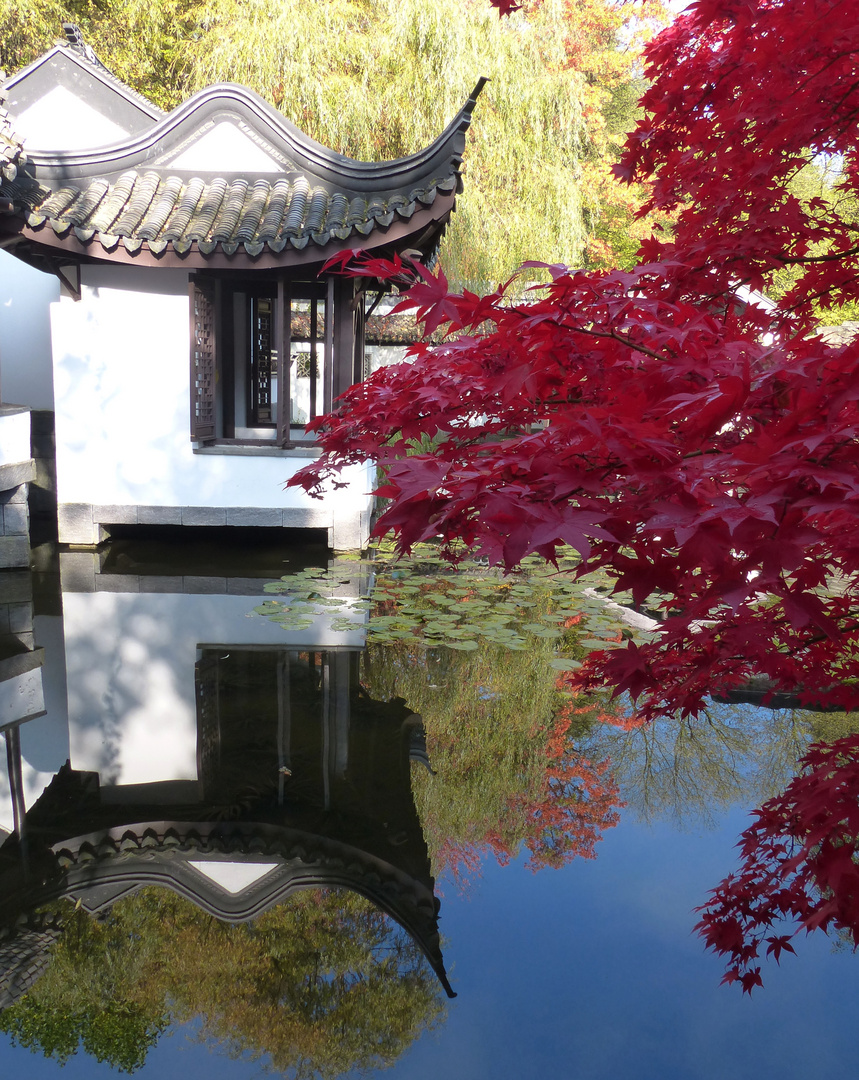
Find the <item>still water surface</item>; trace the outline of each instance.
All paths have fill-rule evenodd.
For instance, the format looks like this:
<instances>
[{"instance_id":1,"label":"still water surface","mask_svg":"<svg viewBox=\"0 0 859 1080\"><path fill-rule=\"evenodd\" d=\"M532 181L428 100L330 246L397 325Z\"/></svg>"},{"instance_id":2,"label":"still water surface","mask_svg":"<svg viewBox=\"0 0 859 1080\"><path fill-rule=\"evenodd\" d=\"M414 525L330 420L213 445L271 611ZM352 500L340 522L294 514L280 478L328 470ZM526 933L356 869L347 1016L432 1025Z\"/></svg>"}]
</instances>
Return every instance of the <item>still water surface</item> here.
<instances>
[{"instance_id":1,"label":"still water surface","mask_svg":"<svg viewBox=\"0 0 859 1080\"><path fill-rule=\"evenodd\" d=\"M324 551L117 541L102 553L40 554L44 573L0 581L9 614L0 699L8 753L0 771L0 1036L0 1075L34 1078L119 1076L242 1078L266 1075L435 1077L786 1078L845 1072L853 1061L858 962L848 946L817 935L805 940L751 999L719 984L723 968L692 933L694 908L735 864L734 844L751 808L784 785L809 739L827 735L825 718L720 704L699 721L638 728L622 707L570 695L565 660L580 656L585 627L568 595L556 604L544 587L415 576L401 568L380 578L373 564L339 563L318 595L291 577L284 587L311 600L275 617L263 599L265 582L329 563ZM368 611L382 618L383 633L366 645ZM360 602L376 581L372 608Z\"/></svg>"}]
</instances>

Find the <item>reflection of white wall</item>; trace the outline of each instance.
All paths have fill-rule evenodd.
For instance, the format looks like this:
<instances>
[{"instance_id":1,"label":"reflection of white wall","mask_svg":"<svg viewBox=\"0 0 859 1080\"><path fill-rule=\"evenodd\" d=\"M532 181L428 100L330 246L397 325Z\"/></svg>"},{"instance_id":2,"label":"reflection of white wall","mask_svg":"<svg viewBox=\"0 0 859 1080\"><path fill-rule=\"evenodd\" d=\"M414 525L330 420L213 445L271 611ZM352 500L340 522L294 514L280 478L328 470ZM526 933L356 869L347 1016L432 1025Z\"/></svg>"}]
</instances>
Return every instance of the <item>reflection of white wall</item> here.
<instances>
[{"instance_id":1,"label":"reflection of white wall","mask_svg":"<svg viewBox=\"0 0 859 1080\"><path fill-rule=\"evenodd\" d=\"M307 461L298 457L195 454L190 440L189 319L186 274L180 271L151 271L147 279L130 270L137 292L103 287L85 287L81 301L62 300L52 306L55 369L58 493L60 504L289 508L319 509L320 503L294 489L283 491L283 483ZM338 515L367 509L372 476L368 468L350 471L351 487L337 492ZM165 292L145 291L156 285Z\"/></svg>"},{"instance_id":2,"label":"reflection of white wall","mask_svg":"<svg viewBox=\"0 0 859 1080\"><path fill-rule=\"evenodd\" d=\"M21 744L23 758L34 768L46 772L58 770L69 756L68 715L67 708L63 624L62 616L49 616L39 615L34 618L34 635L36 644L44 649L44 665L40 668L46 716L21 727Z\"/></svg>"},{"instance_id":3,"label":"reflection of white wall","mask_svg":"<svg viewBox=\"0 0 859 1080\"><path fill-rule=\"evenodd\" d=\"M0 251L0 400L39 409L52 409L54 404L49 313L49 304L59 298L59 280L53 276L31 268L5 251Z\"/></svg>"},{"instance_id":4,"label":"reflection of white wall","mask_svg":"<svg viewBox=\"0 0 859 1080\"><path fill-rule=\"evenodd\" d=\"M45 664L35 672L41 680L39 696L43 694L46 715L38 717L19 726L25 806L30 809L60 768L69 757L69 746L64 667L62 618L58 616L37 616L34 621L35 642L45 649ZM0 827L11 831L13 823L12 805L5 743L0 737Z\"/></svg>"},{"instance_id":5,"label":"reflection of white wall","mask_svg":"<svg viewBox=\"0 0 859 1080\"><path fill-rule=\"evenodd\" d=\"M256 644L310 648L363 644L363 631L347 634L330 631L331 615L319 617L312 629L289 633L260 616L247 617L260 601L259 597L212 595L96 592L64 594L64 608L71 759L73 768L100 772L101 783L134 784L173 780L196 780L196 708L194 670L198 646Z\"/></svg>"},{"instance_id":6,"label":"reflection of white wall","mask_svg":"<svg viewBox=\"0 0 859 1080\"><path fill-rule=\"evenodd\" d=\"M35 768L26 759L22 746L22 776L24 801L26 809L30 809L53 779L55 771L46 771ZM0 735L0 828L11 833L14 823L5 739ZM46 733L49 738L53 735L50 717L40 717L21 726L22 745L25 730L29 739L38 739L41 733ZM60 768L66 758L66 754L56 765L56 769Z\"/></svg>"}]
</instances>

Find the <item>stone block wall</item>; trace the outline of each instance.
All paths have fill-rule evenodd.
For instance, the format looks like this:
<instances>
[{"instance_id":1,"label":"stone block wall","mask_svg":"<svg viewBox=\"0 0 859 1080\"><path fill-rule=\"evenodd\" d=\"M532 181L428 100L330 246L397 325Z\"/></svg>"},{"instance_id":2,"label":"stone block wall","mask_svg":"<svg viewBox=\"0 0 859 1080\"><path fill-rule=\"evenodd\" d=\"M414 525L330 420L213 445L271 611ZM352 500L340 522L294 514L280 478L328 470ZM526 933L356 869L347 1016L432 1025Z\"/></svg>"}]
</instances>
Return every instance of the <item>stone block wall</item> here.
<instances>
[{"instance_id":1,"label":"stone block wall","mask_svg":"<svg viewBox=\"0 0 859 1080\"><path fill-rule=\"evenodd\" d=\"M0 403L0 568L28 567L30 549L28 496L29 486L36 478L36 467L32 456L30 410L21 406Z\"/></svg>"},{"instance_id":2,"label":"stone block wall","mask_svg":"<svg viewBox=\"0 0 859 1080\"><path fill-rule=\"evenodd\" d=\"M29 532L28 484L24 483L11 489L0 491L0 568L28 568L30 555ZM0 625L0 633L4 632Z\"/></svg>"}]
</instances>

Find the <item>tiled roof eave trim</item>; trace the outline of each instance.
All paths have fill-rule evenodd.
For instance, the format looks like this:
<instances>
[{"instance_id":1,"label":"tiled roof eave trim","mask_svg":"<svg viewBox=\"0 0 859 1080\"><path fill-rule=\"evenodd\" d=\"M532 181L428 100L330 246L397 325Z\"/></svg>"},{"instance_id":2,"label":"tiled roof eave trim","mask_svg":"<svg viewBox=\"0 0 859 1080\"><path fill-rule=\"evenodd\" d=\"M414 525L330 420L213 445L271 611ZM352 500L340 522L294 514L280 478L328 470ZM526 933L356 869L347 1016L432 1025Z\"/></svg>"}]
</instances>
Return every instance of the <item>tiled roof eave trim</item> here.
<instances>
[{"instance_id":1,"label":"tiled roof eave trim","mask_svg":"<svg viewBox=\"0 0 859 1080\"><path fill-rule=\"evenodd\" d=\"M184 267L194 269L270 269L318 264L343 251L360 249L365 250L408 244L430 230L437 232L443 228L455 206L456 192L439 193L430 207L418 207L408 219L396 216L388 227L376 226L365 237L353 229L346 238L332 237L322 246L308 237L301 248L283 237L258 243L178 241L149 241L136 237L125 238L74 227L70 221L43 218L40 222L38 213L30 215L31 224L21 218L16 219L17 228L10 229L11 220L7 218L4 233L14 232L37 247L53 254L61 252L84 261L136 265Z\"/></svg>"}]
</instances>

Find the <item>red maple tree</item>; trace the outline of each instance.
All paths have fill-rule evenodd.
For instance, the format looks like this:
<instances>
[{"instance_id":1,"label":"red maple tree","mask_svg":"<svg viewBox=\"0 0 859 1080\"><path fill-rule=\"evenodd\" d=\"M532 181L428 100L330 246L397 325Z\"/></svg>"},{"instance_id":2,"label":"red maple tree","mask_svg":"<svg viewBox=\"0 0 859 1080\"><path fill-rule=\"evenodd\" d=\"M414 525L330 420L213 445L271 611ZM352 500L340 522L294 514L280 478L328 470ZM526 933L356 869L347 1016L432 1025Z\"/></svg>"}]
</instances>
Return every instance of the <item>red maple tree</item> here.
<instances>
[{"instance_id":1,"label":"red maple tree","mask_svg":"<svg viewBox=\"0 0 859 1080\"><path fill-rule=\"evenodd\" d=\"M698 909L702 914L697 928L710 948L729 959L724 982L739 982L746 993L762 983L759 963L761 945L767 944L766 955L778 960L782 951L795 952L790 940L799 932L833 928L847 932L854 943L859 941L859 865L856 858L859 833L859 734L850 734L831 744L814 744L803 759L801 771L781 794L754 812L755 822L743 834L740 845L742 864L738 873L729 876L712 892L710 902ZM787 921L789 933L768 933Z\"/></svg>"},{"instance_id":2,"label":"red maple tree","mask_svg":"<svg viewBox=\"0 0 859 1080\"><path fill-rule=\"evenodd\" d=\"M650 177L656 207L681 206L673 237L653 237L642 245L642 264L632 272L583 273L552 266L552 281L524 302L508 302L505 286L486 296L449 294L444 276L417 266L418 282L403 302L422 318L428 333L443 325L453 335L440 346L417 345L410 363L385 369L343 395L336 413L316 425L325 454L299 477L313 491L348 462L374 457L387 471L380 493L392 500L378 531L393 530L404 550L419 540L460 538L508 568L533 551L552 559L559 544L571 544L582 554L581 575L606 568L637 604L658 592L669 615L657 640L594 658L591 673L639 696L645 709L699 709L711 685L733 686L755 673L825 704L852 705L858 693L846 675L859 637L853 592L857 567L858 343L830 348L812 333L816 298L832 303L859 299L859 233L831 201L802 203L785 184L815 154L837 155L842 163L837 188L845 198L859 194L857 157L859 8L836 0L702 0L649 46L647 114L630 138L621 167L629 177ZM760 285L768 272L788 263L798 268L795 284L777 306L742 302L741 286ZM403 274L399 261L349 259L350 272L388 279Z\"/></svg>"},{"instance_id":3,"label":"red maple tree","mask_svg":"<svg viewBox=\"0 0 859 1080\"><path fill-rule=\"evenodd\" d=\"M422 539L461 540L508 568L533 551L551 560L562 543L579 550L581 576L603 569L636 604L662 606L666 619L652 641L591 655L582 676L632 693L643 715L700 710L711 687L730 688L755 675L822 708L859 705L859 342L828 346L817 333L820 310L859 301L859 6L852 0L698 0L648 46L644 116L630 136L617 171L624 179L649 183L648 210L673 212L674 232L643 241L636 270L586 273L548 266L549 281L524 302L509 299L510 282L486 296L450 294L443 272L346 254L344 270L390 281L409 269L417 281L401 306L415 309L428 331L447 329L443 345L417 345L409 363L384 369L340 398L335 413L316 424L324 455L297 478L317 494L347 463L375 458L386 471L380 493L392 501L377 530L394 532L403 551ZM833 178L819 198L796 195L796 179L825 162ZM793 283L776 303L757 303L752 293L788 269ZM826 769L859 774L855 754L828 759ZM854 860L856 846L833 815L829 821ZM804 862L819 842L819 832L808 831ZM842 874L821 884L826 895L848 879ZM782 827L767 817L760 826L769 837Z\"/></svg>"}]
</instances>

